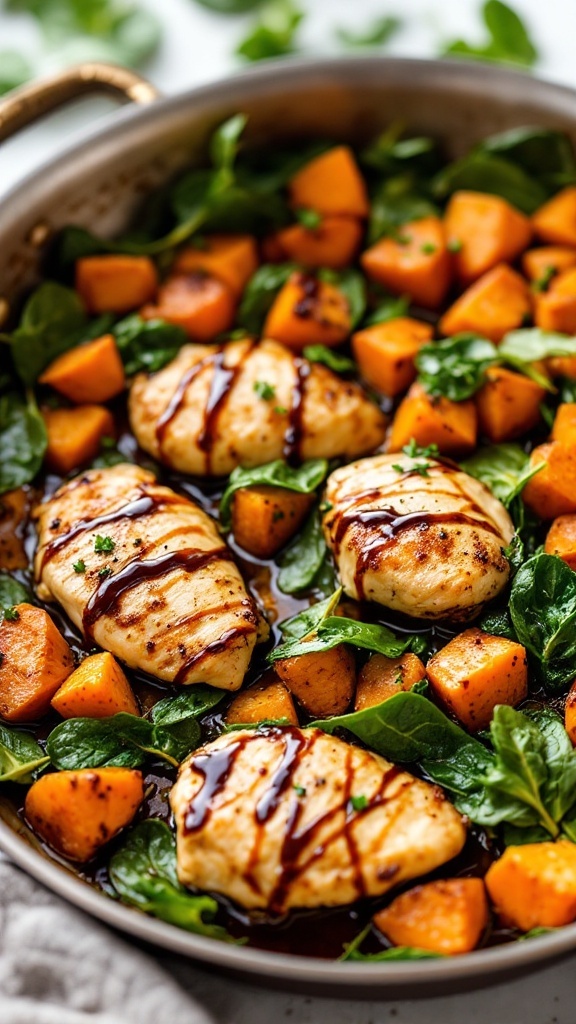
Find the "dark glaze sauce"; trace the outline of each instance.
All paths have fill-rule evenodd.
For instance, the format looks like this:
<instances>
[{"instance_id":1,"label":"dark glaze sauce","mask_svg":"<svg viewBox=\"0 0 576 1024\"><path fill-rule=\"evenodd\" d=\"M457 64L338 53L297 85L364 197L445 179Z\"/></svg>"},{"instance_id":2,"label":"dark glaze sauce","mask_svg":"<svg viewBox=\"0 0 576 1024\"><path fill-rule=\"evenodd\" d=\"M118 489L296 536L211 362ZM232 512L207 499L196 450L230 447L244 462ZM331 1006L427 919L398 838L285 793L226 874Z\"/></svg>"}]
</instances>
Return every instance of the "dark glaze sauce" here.
<instances>
[{"instance_id":1,"label":"dark glaze sauce","mask_svg":"<svg viewBox=\"0 0 576 1024\"><path fill-rule=\"evenodd\" d=\"M292 390L291 406L289 410L289 418L288 425L284 438L283 456L290 464L299 462L301 458L301 447L303 432L303 422L305 389L306 383L311 371L310 364L296 357L294 362L296 377Z\"/></svg>"},{"instance_id":2,"label":"dark glaze sauce","mask_svg":"<svg viewBox=\"0 0 576 1024\"><path fill-rule=\"evenodd\" d=\"M182 684L191 670L196 666L207 658L223 653L230 648L231 641L238 639L252 632L255 617L250 614L249 617L250 623L243 627L242 626L234 627L224 632L220 638L211 642L200 651L183 663L175 678L175 684ZM205 610L202 614L206 614Z\"/></svg>"}]
</instances>

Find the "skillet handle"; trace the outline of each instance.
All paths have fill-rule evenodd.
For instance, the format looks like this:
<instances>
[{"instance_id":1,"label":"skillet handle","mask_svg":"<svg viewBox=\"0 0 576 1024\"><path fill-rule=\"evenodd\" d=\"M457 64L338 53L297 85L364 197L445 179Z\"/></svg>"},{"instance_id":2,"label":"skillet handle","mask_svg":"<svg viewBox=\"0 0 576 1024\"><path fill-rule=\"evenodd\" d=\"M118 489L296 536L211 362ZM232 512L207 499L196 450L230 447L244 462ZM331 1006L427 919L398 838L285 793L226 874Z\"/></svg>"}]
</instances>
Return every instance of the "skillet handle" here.
<instances>
[{"instance_id":1,"label":"skillet handle","mask_svg":"<svg viewBox=\"0 0 576 1024\"><path fill-rule=\"evenodd\" d=\"M15 90L0 102L0 142L4 141L43 116L84 95L96 93L112 95L121 101L139 104L148 104L155 101L161 95L152 84L131 70L112 64L92 62L79 65L23 86Z\"/></svg>"}]
</instances>

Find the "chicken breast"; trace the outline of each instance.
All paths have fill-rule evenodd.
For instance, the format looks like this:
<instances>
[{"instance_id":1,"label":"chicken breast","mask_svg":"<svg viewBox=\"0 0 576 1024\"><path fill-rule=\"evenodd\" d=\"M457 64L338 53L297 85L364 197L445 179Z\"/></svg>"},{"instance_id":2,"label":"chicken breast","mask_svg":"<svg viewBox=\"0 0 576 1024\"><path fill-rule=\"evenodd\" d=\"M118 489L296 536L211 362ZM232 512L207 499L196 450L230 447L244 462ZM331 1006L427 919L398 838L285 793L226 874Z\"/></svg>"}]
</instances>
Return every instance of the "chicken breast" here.
<instances>
[{"instance_id":1,"label":"chicken breast","mask_svg":"<svg viewBox=\"0 0 576 1024\"><path fill-rule=\"evenodd\" d=\"M45 601L57 601L85 635L129 665L166 681L187 684L201 682L232 691L241 686L256 641L257 627L256 613L239 572L214 523L196 504L157 484L153 474L133 465L119 465L107 469L91 470L60 488L52 498L35 510L39 539L35 565L38 595Z\"/></svg>"},{"instance_id":2,"label":"chicken breast","mask_svg":"<svg viewBox=\"0 0 576 1024\"><path fill-rule=\"evenodd\" d=\"M343 905L364 896L382 895L394 885L426 873L458 855L467 837L463 820L437 787L419 780L375 754L313 729L267 727L256 731L241 731L225 734L196 752L184 763L170 797L176 819L178 874L182 883L230 897L246 908L261 908L280 913L290 908ZM355 811L351 798L364 797Z\"/></svg>"},{"instance_id":3,"label":"chicken breast","mask_svg":"<svg viewBox=\"0 0 576 1024\"><path fill-rule=\"evenodd\" d=\"M343 381L321 364L312 364L273 341L256 342L245 340L220 346L192 344L184 346L175 359L155 375L139 375L134 379L129 398L130 424L142 448L177 471L198 475L227 475L238 465L251 467L285 457L301 460L316 457L353 457L375 450L384 439L385 417L357 384Z\"/></svg>"},{"instance_id":4,"label":"chicken breast","mask_svg":"<svg viewBox=\"0 0 576 1024\"><path fill-rule=\"evenodd\" d=\"M336 470L328 479L324 498L331 507L322 520L326 539L334 554L343 588L353 598L370 600L416 618L467 621L502 590L509 578L509 564L502 550L510 543L515 528L505 508L483 484L448 462L390 454L364 459Z\"/></svg>"}]
</instances>

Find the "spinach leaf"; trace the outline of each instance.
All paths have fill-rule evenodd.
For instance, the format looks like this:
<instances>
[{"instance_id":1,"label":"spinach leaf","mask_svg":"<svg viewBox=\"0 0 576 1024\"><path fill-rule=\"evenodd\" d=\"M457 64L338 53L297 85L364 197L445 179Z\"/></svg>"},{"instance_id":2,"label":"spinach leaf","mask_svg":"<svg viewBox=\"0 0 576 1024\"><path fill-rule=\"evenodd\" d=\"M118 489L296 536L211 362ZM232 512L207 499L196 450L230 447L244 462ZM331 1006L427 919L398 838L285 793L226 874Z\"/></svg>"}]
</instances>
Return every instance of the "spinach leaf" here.
<instances>
[{"instance_id":1,"label":"spinach leaf","mask_svg":"<svg viewBox=\"0 0 576 1024\"><path fill-rule=\"evenodd\" d=\"M32 386L49 363L80 341L87 324L87 317L80 298L75 291L55 282L48 281L40 285L26 303L18 327L11 336L11 350L15 368L25 385Z\"/></svg>"},{"instance_id":2,"label":"spinach leaf","mask_svg":"<svg viewBox=\"0 0 576 1024\"><path fill-rule=\"evenodd\" d=\"M530 364L554 356L576 356L576 337L541 330L537 327L509 332L504 338L498 349L500 358L522 372L529 373ZM550 387L548 379L538 376L538 382L548 388ZM534 376L533 370L529 375Z\"/></svg>"},{"instance_id":3,"label":"spinach leaf","mask_svg":"<svg viewBox=\"0 0 576 1024\"><path fill-rule=\"evenodd\" d=\"M539 553L527 561L518 572L513 581L509 604L512 621L519 640L533 656L536 668L545 686L555 692L563 689L573 681L576 658L576 575L562 559L545 553Z\"/></svg>"},{"instance_id":4,"label":"spinach leaf","mask_svg":"<svg viewBox=\"0 0 576 1024\"><path fill-rule=\"evenodd\" d=\"M529 127L522 127L507 130L487 138L476 147L478 151L502 157L520 166L529 175L536 179L546 188L552 191L576 181L576 159L573 146L568 136L563 132L552 129Z\"/></svg>"},{"instance_id":5,"label":"spinach leaf","mask_svg":"<svg viewBox=\"0 0 576 1024\"><path fill-rule=\"evenodd\" d=\"M500 636L518 642L517 636L513 626L508 608L492 610L483 615L478 624L480 629L495 636Z\"/></svg>"},{"instance_id":6,"label":"spinach leaf","mask_svg":"<svg viewBox=\"0 0 576 1024\"><path fill-rule=\"evenodd\" d=\"M147 819L131 829L122 843L111 858L109 868L111 881L122 901L171 924L206 937L229 941L233 941L223 927L213 923L218 909L218 903L208 895L193 895L178 882L175 840L167 825L157 819Z\"/></svg>"},{"instance_id":7,"label":"spinach leaf","mask_svg":"<svg viewBox=\"0 0 576 1024\"><path fill-rule=\"evenodd\" d=\"M239 44L236 49L236 54L248 61L253 62L265 59L282 56L295 52L297 45L296 38L297 30L304 17L304 13L290 0L270 0L263 8L259 19L254 25L249 33Z\"/></svg>"},{"instance_id":8,"label":"spinach leaf","mask_svg":"<svg viewBox=\"0 0 576 1024\"><path fill-rule=\"evenodd\" d=\"M543 468L543 464L531 468L529 458L519 445L511 443L482 447L472 456L461 463L461 468L470 475L483 482L508 509L514 500L519 497L527 482Z\"/></svg>"},{"instance_id":9,"label":"spinach leaf","mask_svg":"<svg viewBox=\"0 0 576 1024\"><path fill-rule=\"evenodd\" d=\"M233 15L250 11L262 5L263 0L195 0L202 6L220 13Z\"/></svg>"},{"instance_id":10,"label":"spinach leaf","mask_svg":"<svg viewBox=\"0 0 576 1024\"><path fill-rule=\"evenodd\" d=\"M0 396L0 446L2 453L0 464L0 494L17 488L33 480L41 467L47 445L47 434L44 422L32 397L26 402L16 393L10 393Z\"/></svg>"},{"instance_id":11,"label":"spinach leaf","mask_svg":"<svg viewBox=\"0 0 576 1024\"><path fill-rule=\"evenodd\" d=\"M181 348L189 339L183 329L160 319L143 320L138 314L133 314L118 322L112 329L127 375L132 376L141 371L154 372L160 369L173 359Z\"/></svg>"},{"instance_id":12,"label":"spinach leaf","mask_svg":"<svg viewBox=\"0 0 576 1024\"><path fill-rule=\"evenodd\" d=\"M46 765L49 759L31 734L0 724L0 782L16 782L24 784L28 784L33 781L35 772Z\"/></svg>"},{"instance_id":13,"label":"spinach leaf","mask_svg":"<svg viewBox=\"0 0 576 1024\"><path fill-rule=\"evenodd\" d=\"M429 216L439 216L438 208L421 189L420 183L416 180L414 175L408 172L388 179L378 188L372 199L368 231L368 241L371 245L385 235L396 236L403 224Z\"/></svg>"},{"instance_id":14,"label":"spinach leaf","mask_svg":"<svg viewBox=\"0 0 576 1024\"><path fill-rule=\"evenodd\" d=\"M484 383L485 371L497 362L498 350L490 341L471 334L462 334L422 346L415 359L420 382L431 395L442 395L453 401L463 401L471 397Z\"/></svg>"},{"instance_id":15,"label":"spinach leaf","mask_svg":"<svg viewBox=\"0 0 576 1024\"><path fill-rule=\"evenodd\" d=\"M447 44L444 50L444 54L528 67L532 67L538 58L538 53L525 25L518 14L510 7L499 0L486 0L482 9L482 17L488 33L488 43L478 46L459 40Z\"/></svg>"},{"instance_id":16,"label":"spinach leaf","mask_svg":"<svg viewBox=\"0 0 576 1024\"><path fill-rule=\"evenodd\" d=\"M356 365L354 361L348 357L322 344L308 345L303 350L304 357L310 361L322 364L326 366L334 372L342 374L356 371Z\"/></svg>"},{"instance_id":17,"label":"spinach leaf","mask_svg":"<svg viewBox=\"0 0 576 1024\"><path fill-rule=\"evenodd\" d=\"M363 328L383 323L396 318L405 316L408 312L410 304L410 297L405 295L396 297L387 297L381 300L376 306L365 318L362 325Z\"/></svg>"},{"instance_id":18,"label":"spinach leaf","mask_svg":"<svg viewBox=\"0 0 576 1024\"><path fill-rule=\"evenodd\" d=\"M360 648L378 652L390 657L398 657L411 647L415 638L409 635L402 640L398 639L393 632L386 627L378 624L360 622L342 616L330 615L322 619L309 635L300 638L290 637L268 655L268 661L272 663L281 659L329 650L343 643L348 643Z\"/></svg>"},{"instance_id":19,"label":"spinach leaf","mask_svg":"<svg viewBox=\"0 0 576 1024\"><path fill-rule=\"evenodd\" d=\"M351 326L355 327L363 317L366 307L367 300L365 279L361 273L353 269L337 271L326 269L321 269L317 272L320 280L330 283L337 287L347 300L350 314Z\"/></svg>"},{"instance_id":20,"label":"spinach leaf","mask_svg":"<svg viewBox=\"0 0 576 1024\"><path fill-rule=\"evenodd\" d=\"M454 192L462 190L479 191L500 196L524 213L530 215L548 199L548 192L537 180L526 173L521 167L502 157L486 153L476 150L442 169L431 182L432 193L437 199L444 200Z\"/></svg>"},{"instance_id":21,"label":"spinach leaf","mask_svg":"<svg viewBox=\"0 0 576 1024\"><path fill-rule=\"evenodd\" d=\"M307 636L315 631L320 622L334 613L340 601L342 593L341 587L323 600L305 609L301 612L280 624L280 628L283 638L295 639Z\"/></svg>"},{"instance_id":22,"label":"spinach leaf","mask_svg":"<svg viewBox=\"0 0 576 1024\"><path fill-rule=\"evenodd\" d=\"M33 70L29 62L23 55L16 51L12 50L2 50L0 53L0 96L15 88L20 86L33 77Z\"/></svg>"},{"instance_id":23,"label":"spinach leaf","mask_svg":"<svg viewBox=\"0 0 576 1024\"><path fill-rule=\"evenodd\" d=\"M17 580L2 570L0 573L0 613L3 613L6 608L10 608L21 603L27 603L31 601L31 595L28 589Z\"/></svg>"},{"instance_id":24,"label":"spinach leaf","mask_svg":"<svg viewBox=\"0 0 576 1024\"><path fill-rule=\"evenodd\" d=\"M302 529L288 546L279 560L280 570L277 581L279 589L284 593L297 593L311 586L326 558L327 548L322 529L321 520L317 507L315 508Z\"/></svg>"},{"instance_id":25,"label":"spinach leaf","mask_svg":"<svg viewBox=\"0 0 576 1024\"><path fill-rule=\"evenodd\" d=\"M573 746L559 714L551 707L543 707L539 709L527 710L523 714L536 725L542 738L544 755L547 763L548 776L544 789L545 802L554 821L561 821L576 802L576 757Z\"/></svg>"},{"instance_id":26,"label":"spinach leaf","mask_svg":"<svg viewBox=\"0 0 576 1024\"><path fill-rule=\"evenodd\" d=\"M401 19L393 16L383 16L378 18L367 28L359 32L341 27L336 29L337 38L345 46L351 48L363 48L383 46L398 32L402 25Z\"/></svg>"},{"instance_id":27,"label":"spinach leaf","mask_svg":"<svg viewBox=\"0 0 576 1024\"><path fill-rule=\"evenodd\" d=\"M246 330L249 334L260 335L266 317L278 293L290 276L297 268L295 264L262 264L247 284L237 315L237 323Z\"/></svg>"},{"instance_id":28,"label":"spinach leaf","mask_svg":"<svg viewBox=\"0 0 576 1024\"><path fill-rule=\"evenodd\" d=\"M253 468L238 467L232 472L220 503L220 521L223 528L228 529L231 521L230 513L233 496L238 489L245 487L267 485L279 487L295 492L309 494L314 492L320 485L328 473L328 461L324 459L312 459L304 462L297 468L292 467L282 460L278 460Z\"/></svg>"},{"instance_id":29,"label":"spinach leaf","mask_svg":"<svg viewBox=\"0 0 576 1024\"><path fill-rule=\"evenodd\" d=\"M359 962L407 961L429 959L437 959L442 957L442 954L418 948L405 946L395 946L370 954L364 954L356 949L347 951L340 959L341 961L345 960Z\"/></svg>"},{"instance_id":30,"label":"spinach leaf","mask_svg":"<svg viewBox=\"0 0 576 1024\"><path fill-rule=\"evenodd\" d=\"M395 121L359 153L359 162L370 169L375 170L385 177L393 177L409 173L412 186L417 182L420 188L426 191L428 180L440 167L442 163L441 151L437 140L427 136L421 136L402 138L404 127L403 121Z\"/></svg>"}]
</instances>

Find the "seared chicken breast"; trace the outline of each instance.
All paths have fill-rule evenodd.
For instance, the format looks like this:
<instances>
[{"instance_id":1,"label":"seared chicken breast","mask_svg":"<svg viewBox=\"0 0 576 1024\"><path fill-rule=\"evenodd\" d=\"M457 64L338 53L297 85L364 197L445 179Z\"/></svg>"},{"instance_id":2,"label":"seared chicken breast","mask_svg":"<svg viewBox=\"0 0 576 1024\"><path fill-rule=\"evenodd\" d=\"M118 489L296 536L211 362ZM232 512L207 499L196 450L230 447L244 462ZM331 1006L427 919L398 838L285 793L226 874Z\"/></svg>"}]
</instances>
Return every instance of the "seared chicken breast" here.
<instances>
[{"instance_id":1,"label":"seared chicken breast","mask_svg":"<svg viewBox=\"0 0 576 1024\"><path fill-rule=\"evenodd\" d=\"M505 508L483 484L446 461L395 454L374 456L340 468L328 477L325 498L331 507L322 520L326 539L334 554L343 588L351 598L370 600L416 618L468 620L503 589L509 577L509 564L502 551L511 541L515 528Z\"/></svg>"},{"instance_id":2,"label":"seared chicken breast","mask_svg":"<svg viewBox=\"0 0 576 1024\"><path fill-rule=\"evenodd\" d=\"M384 439L385 417L357 384L344 381L320 364L312 364L273 341L240 341L222 345L185 345L174 360L154 375L139 375L134 379L129 398L130 423L141 447L162 462L183 473L202 475L226 475L239 465L249 467L264 464L284 456L301 460L316 457L352 457L375 450Z\"/></svg>"},{"instance_id":3,"label":"seared chicken breast","mask_svg":"<svg viewBox=\"0 0 576 1024\"><path fill-rule=\"evenodd\" d=\"M187 684L202 682L233 691L241 686L256 641L257 627L256 612L239 573L212 520L192 502L157 484L153 474L133 465L118 465L112 468L91 470L61 487L53 497L35 510L39 543L35 563L38 595L45 601L57 601L85 635L129 665L166 681Z\"/></svg>"},{"instance_id":4,"label":"seared chicken breast","mask_svg":"<svg viewBox=\"0 0 576 1024\"><path fill-rule=\"evenodd\" d=\"M426 873L459 854L467 834L462 819L438 788L419 780L375 754L313 729L267 727L260 730L228 733L193 753L183 766L170 798L176 819L178 873L181 883L226 895L245 907L281 912L293 907L315 907L346 904L364 896L382 895L394 885ZM352 797L365 797L361 809L353 810Z\"/></svg>"}]
</instances>

